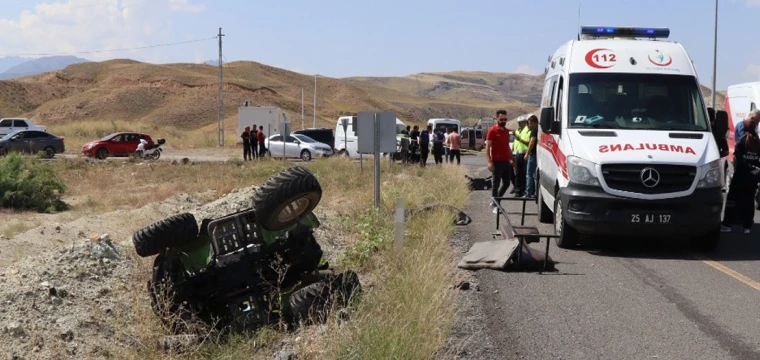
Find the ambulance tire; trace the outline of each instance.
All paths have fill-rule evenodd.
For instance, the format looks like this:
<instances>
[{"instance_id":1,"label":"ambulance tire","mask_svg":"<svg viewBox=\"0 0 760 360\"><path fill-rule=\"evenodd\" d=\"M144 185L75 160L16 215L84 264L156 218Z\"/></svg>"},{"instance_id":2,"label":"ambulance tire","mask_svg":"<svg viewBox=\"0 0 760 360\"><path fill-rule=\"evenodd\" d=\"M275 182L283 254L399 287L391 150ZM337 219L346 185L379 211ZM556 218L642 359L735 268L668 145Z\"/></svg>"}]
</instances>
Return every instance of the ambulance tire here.
<instances>
[{"instance_id":1,"label":"ambulance tire","mask_svg":"<svg viewBox=\"0 0 760 360\"><path fill-rule=\"evenodd\" d=\"M547 224L552 224L554 221L554 216L551 209L546 205L542 194L540 186L537 192L537 202L539 206L539 222Z\"/></svg>"},{"instance_id":2,"label":"ambulance tire","mask_svg":"<svg viewBox=\"0 0 760 360\"><path fill-rule=\"evenodd\" d=\"M577 230L568 225L563 216L563 203L558 193L555 198L554 213L554 223L555 233L559 236L556 240L556 244L559 248L568 249L572 249L577 247L580 238Z\"/></svg>"}]
</instances>

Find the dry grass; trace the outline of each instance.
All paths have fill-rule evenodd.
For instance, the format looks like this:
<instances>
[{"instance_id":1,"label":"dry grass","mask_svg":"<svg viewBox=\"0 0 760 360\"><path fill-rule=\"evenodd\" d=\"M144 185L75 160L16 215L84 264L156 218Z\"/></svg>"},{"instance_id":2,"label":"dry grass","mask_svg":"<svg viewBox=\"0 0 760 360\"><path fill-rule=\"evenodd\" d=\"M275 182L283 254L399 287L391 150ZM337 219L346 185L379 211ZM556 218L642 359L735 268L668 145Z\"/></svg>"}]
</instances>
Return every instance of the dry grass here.
<instances>
[{"instance_id":1,"label":"dry grass","mask_svg":"<svg viewBox=\"0 0 760 360\"><path fill-rule=\"evenodd\" d=\"M39 226L40 222L36 219L28 219L28 213L10 212L2 211L4 212L0 212L0 216L4 218L3 224L0 227L0 235L10 238L17 234Z\"/></svg>"},{"instance_id":2,"label":"dry grass","mask_svg":"<svg viewBox=\"0 0 760 360\"><path fill-rule=\"evenodd\" d=\"M453 265L448 239L451 234L451 214L436 213L422 214L408 220L409 234L405 241L403 252L393 251L391 214L397 196L404 197L409 208L438 202L462 207L466 203L467 193L463 168L452 166L422 168L382 165L382 209L373 211L372 175L371 166L360 172L358 163L342 158L333 158L304 164L314 172L323 188L324 196L319 208L337 214L341 219L337 230L352 240L339 267L349 267L358 271L367 291L353 318L342 327L335 326L335 318L328 322L329 331L304 342L298 351L301 358L348 358L365 359L384 358L425 359L434 357L444 343L454 311L453 293L449 290ZM134 206L181 191L190 192L212 189L222 192L238 187L260 183L277 171L294 164L275 161L266 161L254 167L242 168L236 164L169 165L159 166L123 164L90 166L79 163L60 164L73 191L82 195L87 188L96 200L95 206ZM116 337L140 345L116 348L110 352L119 358L132 359L251 359L270 359L285 335L276 329L266 329L253 334L238 335L223 340L215 338L178 354L166 354L154 348L155 341L166 333L150 308L144 288L145 281L149 276L153 258L141 259L133 255L134 268L132 280L126 286L142 290L130 292L124 300L125 306L117 315L120 330ZM139 197L124 201L107 194L113 188L137 189L131 182L133 178L150 178L152 183L160 184L170 179L179 180L170 188L140 189L150 197ZM98 181L100 176L107 176L108 182Z\"/></svg>"}]
</instances>

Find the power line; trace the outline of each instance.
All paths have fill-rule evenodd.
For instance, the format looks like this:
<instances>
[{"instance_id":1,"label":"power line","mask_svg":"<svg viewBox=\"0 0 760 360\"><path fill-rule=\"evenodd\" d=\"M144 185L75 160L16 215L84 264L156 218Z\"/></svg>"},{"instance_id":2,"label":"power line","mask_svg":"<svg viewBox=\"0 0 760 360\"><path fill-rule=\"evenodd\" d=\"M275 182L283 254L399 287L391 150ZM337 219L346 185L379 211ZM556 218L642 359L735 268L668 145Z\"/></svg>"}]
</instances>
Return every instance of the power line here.
<instances>
[{"instance_id":1,"label":"power line","mask_svg":"<svg viewBox=\"0 0 760 360\"><path fill-rule=\"evenodd\" d=\"M105 49L88 51L84 51L65 53L18 53L14 54L10 53L0 54L0 56L8 57L11 56L61 56L68 55L87 54L109 52L124 51L137 50L151 48L172 46L191 43L206 41L211 40L215 40L218 38L215 36L213 37L177 42L144 46L128 48L112 49Z\"/></svg>"}]
</instances>

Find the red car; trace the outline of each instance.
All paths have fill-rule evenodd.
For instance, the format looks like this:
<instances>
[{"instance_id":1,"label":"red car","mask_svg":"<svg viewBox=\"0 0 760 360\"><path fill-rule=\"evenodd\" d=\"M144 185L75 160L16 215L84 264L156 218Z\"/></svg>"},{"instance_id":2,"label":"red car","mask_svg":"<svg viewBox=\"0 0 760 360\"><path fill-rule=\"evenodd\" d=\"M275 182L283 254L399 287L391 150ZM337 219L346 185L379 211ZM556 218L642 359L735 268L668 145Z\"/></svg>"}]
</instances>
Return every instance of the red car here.
<instances>
[{"instance_id":1,"label":"red car","mask_svg":"<svg viewBox=\"0 0 760 360\"><path fill-rule=\"evenodd\" d=\"M120 132L113 133L101 139L83 144L82 153L88 157L94 157L98 159L104 159L109 156L128 156L134 153L140 143L140 139L145 139L148 143L145 147L152 147L154 143L150 136L146 134L134 132Z\"/></svg>"}]
</instances>

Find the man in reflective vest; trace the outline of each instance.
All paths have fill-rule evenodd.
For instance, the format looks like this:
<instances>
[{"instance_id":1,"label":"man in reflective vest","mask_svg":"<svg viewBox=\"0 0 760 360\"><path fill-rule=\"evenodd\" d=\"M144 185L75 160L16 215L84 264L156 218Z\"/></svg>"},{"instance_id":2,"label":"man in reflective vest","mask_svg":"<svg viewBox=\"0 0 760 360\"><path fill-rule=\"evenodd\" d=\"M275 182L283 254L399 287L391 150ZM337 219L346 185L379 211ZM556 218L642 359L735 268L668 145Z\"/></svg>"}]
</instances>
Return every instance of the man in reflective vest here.
<instances>
[{"instance_id":1,"label":"man in reflective vest","mask_svg":"<svg viewBox=\"0 0 760 360\"><path fill-rule=\"evenodd\" d=\"M527 117L521 115L517 120L518 128L513 133L514 138L513 147L513 153L515 161L515 185L510 193L514 194L519 197L523 196L525 192L526 168L526 162L524 157L528 149L530 130L527 125L528 121Z\"/></svg>"}]
</instances>

